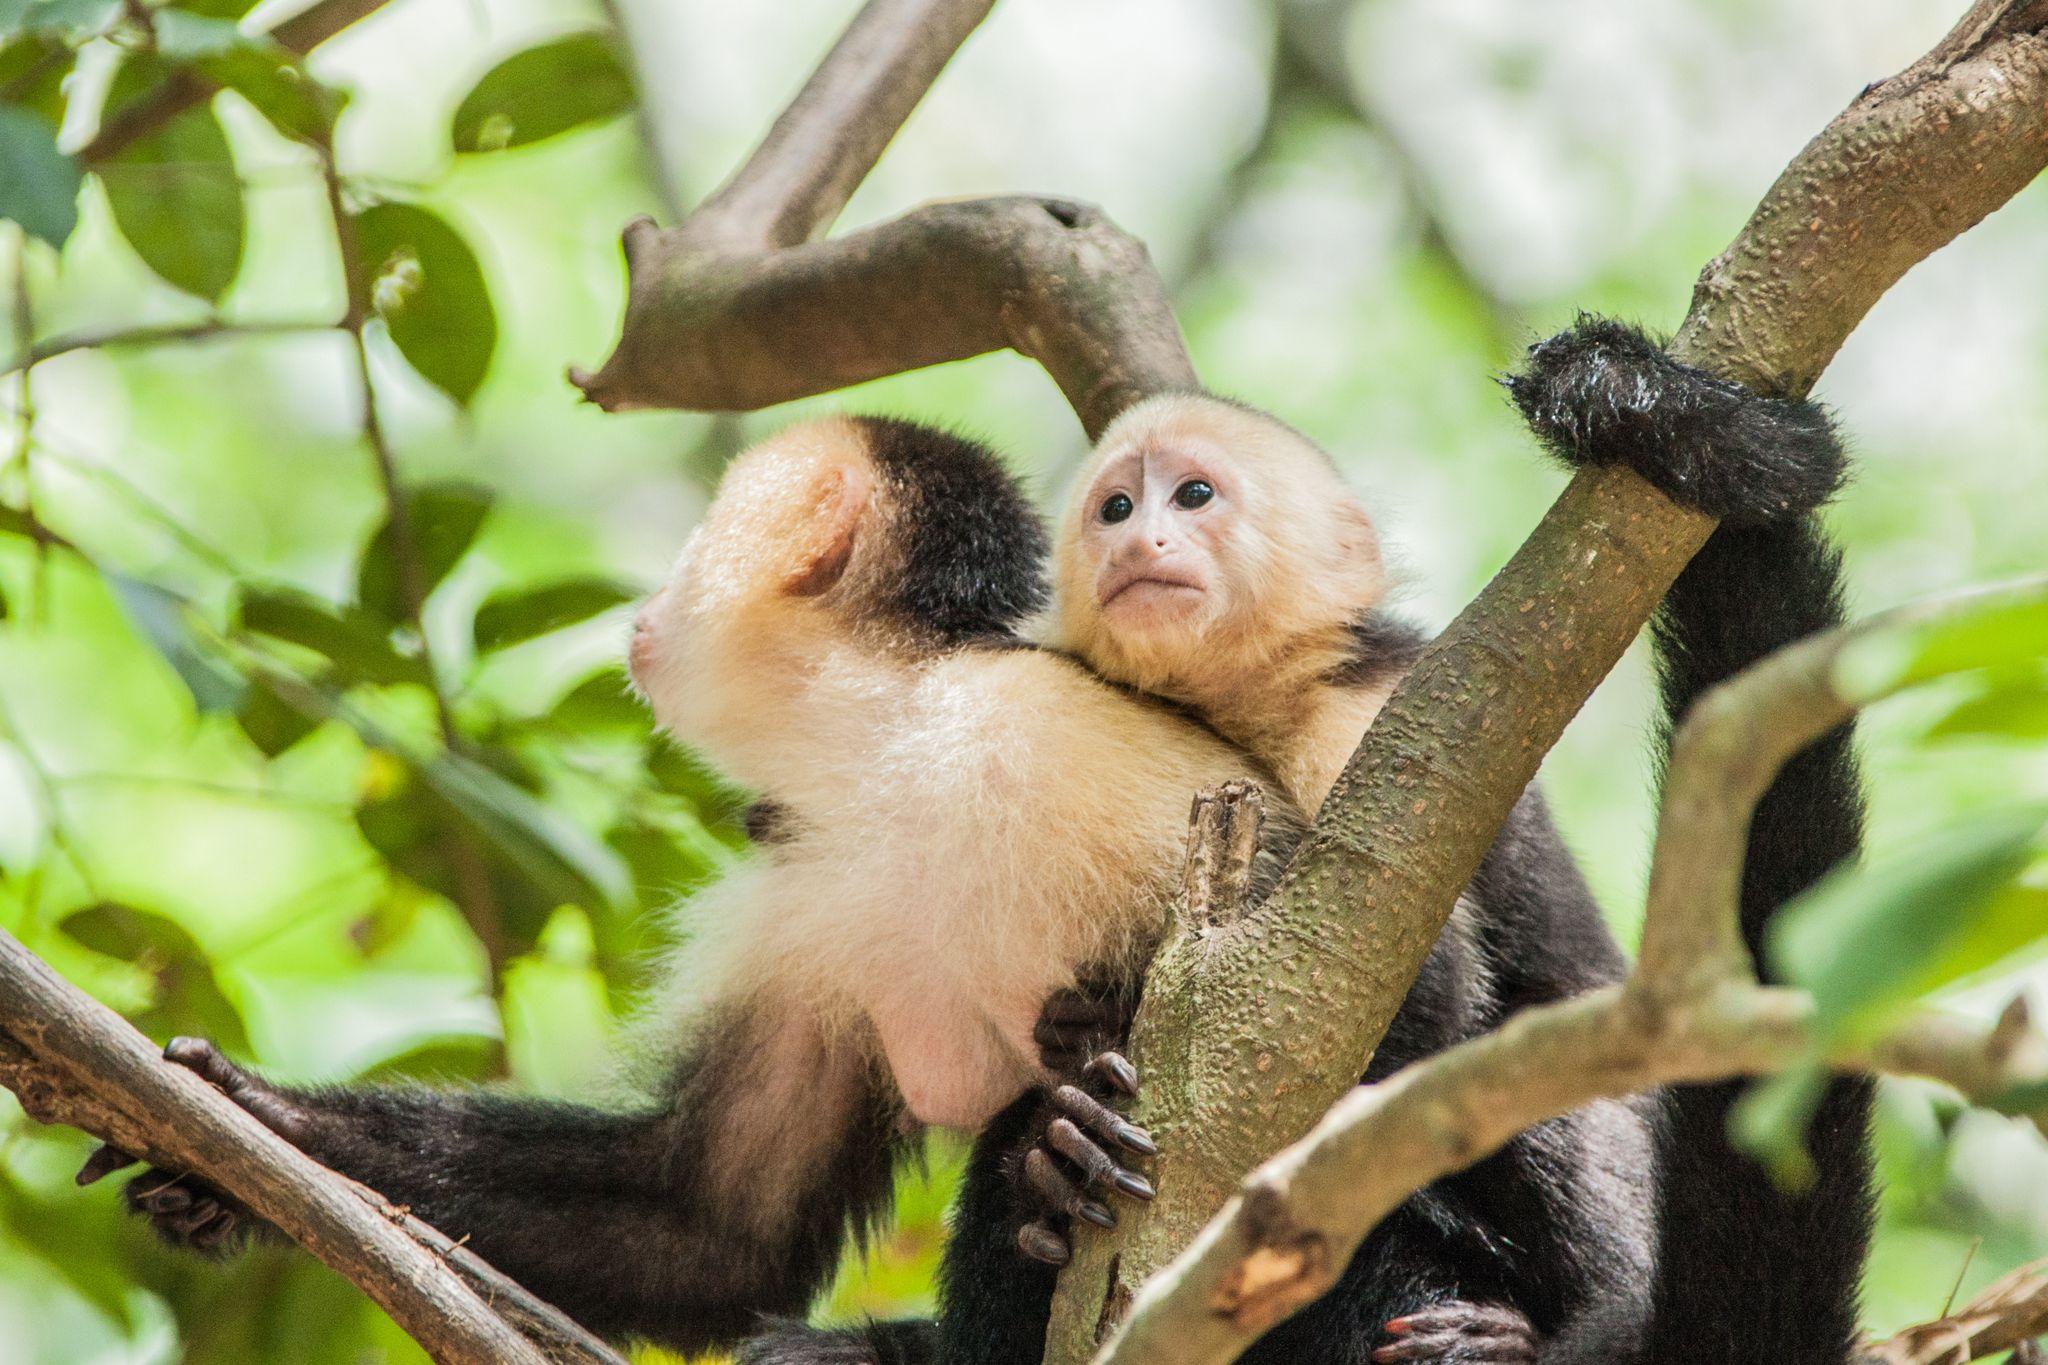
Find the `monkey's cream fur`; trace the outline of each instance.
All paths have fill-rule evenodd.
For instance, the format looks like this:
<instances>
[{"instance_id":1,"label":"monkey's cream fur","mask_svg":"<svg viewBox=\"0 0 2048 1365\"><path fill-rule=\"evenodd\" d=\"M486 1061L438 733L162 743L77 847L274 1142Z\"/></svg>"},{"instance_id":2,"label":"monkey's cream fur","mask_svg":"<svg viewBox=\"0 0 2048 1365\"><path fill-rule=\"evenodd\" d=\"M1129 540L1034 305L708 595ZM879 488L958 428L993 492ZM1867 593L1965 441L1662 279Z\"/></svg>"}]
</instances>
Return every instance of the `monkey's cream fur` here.
<instances>
[{"instance_id":1,"label":"monkey's cream fur","mask_svg":"<svg viewBox=\"0 0 2048 1365\"><path fill-rule=\"evenodd\" d=\"M1055 537L1052 643L1075 653L1104 676L1186 703L1272 769L1303 810L1316 811L1390 691L1394 680L1365 687L1333 686L1330 675L1354 654L1351 625L1385 596L1386 579L1374 524L1325 453L1298 433L1270 417L1204 395L1168 395L1134 405L1109 427L1081 471ZM1098 513L1106 494L1136 489L1131 474L1152 458L1171 458L1215 485L1226 527L1203 543L1188 535L1160 548L1203 582L1198 601L1183 611L1112 620L1097 598L1098 575L1109 552Z\"/></svg>"},{"instance_id":2,"label":"monkey's cream fur","mask_svg":"<svg viewBox=\"0 0 2048 1365\"><path fill-rule=\"evenodd\" d=\"M633 674L661 724L743 785L764 791L791 813L791 833L690 906L698 930L681 971L713 983L715 1001L795 1012L825 1045L884 1061L914 1118L972 1129L1041 1076L1031 1030L1045 999L1090 963L1127 962L1156 936L1184 854L1190 796L1226 780L1256 777L1255 765L1199 726L1108 686L1063 656L1031 649L937 648L912 627L876 614L877 587L902 569L900 514L856 424L829 419L788 430L736 459L668 584L643 609L633 649ZM802 1096L780 1088L769 1102L800 1123Z\"/></svg>"}]
</instances>

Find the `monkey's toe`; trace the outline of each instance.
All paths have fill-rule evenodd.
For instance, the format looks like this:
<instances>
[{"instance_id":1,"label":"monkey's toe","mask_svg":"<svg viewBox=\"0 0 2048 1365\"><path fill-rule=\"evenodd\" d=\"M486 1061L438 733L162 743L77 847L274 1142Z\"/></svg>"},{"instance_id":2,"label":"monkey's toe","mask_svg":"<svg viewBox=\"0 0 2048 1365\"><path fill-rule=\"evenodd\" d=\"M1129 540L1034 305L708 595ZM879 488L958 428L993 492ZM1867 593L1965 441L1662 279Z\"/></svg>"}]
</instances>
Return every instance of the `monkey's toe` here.
<instances>
[{"instance_id":1,"label":"monkey's toe","mask_svg":"<svg viewBox=\"0 0 2048 1365\"><path fill-rule=\"evenodd\" d=\"M310 1128L312 1114L261 1078L231 1061L208 1039L178 1035L165 1044L164 1058L192 1071L218 1089L271 1130L296 1143L300 1143Z\"/></svg>"},{"instance_id":2,"label":"monkey's toe","mask_svg":"<svg viewBox=\"0 0 2048 1365\"><path fill-rule=\"evenodd\" d=\"M1065 1266L1071 1258L1071 1249L1066 1237L1049 1222L1044 1220L1035 1220L1021 1227L1017 1235L1017 1244L1020 1251L1029 1258L1054 1266Z\"/></svg>"},{"instance_id":3,"label":"monkey's toe","mask_svg":"<svg viewBox=\"0 0 2048 1365\"><path fill-rule=\"evenodd\" d=\"M1141 1175L1125 1169L1070 1119L1062 1117L1054 1120L1047 1129L1046 1142L1078 1170L1085 1186L1096 1191L1114 1190L1141 1200L1151 1200L1155 1194L1154 1186Z\"/></svg>"},{"instance_id":4,"label":"monkey's toe","mask_svg":"<svg viewBox=\"0 0 2048 1365\"><path fill-rule=\"evenodd\" d=\"M1373 1359L1383 1365L1535 1365L1538 1343L1534 1328L1520 1311L1504 1306L1453 1301L1432 1306L1387 1322L1385 1331L1396 1340L1373 1351Z\"/></svg>"},{"instance_id":5,"label":"monkey's toe","mask_svg":"<svg viewBox=\"0 0 2048 1365\"><path fill-rule=\"evenodd\" d=\"M1065 1174L1043 1148L1033 1148L1025 1157L1023 1172L1025 1188L1046 1211L1068 1217L1078 1217L1105 1228L1116 1226L1116 1216L1109 1207L1088 1197L1084 1190Z\"/></svg>"},{"instance_id":6,"label":"monkey's toe","mask_svg":"<svg viewBox=\"0 0 2048 1365\"><path fill-rule=\"evenodd\" d=\"M1105 1104L1077 1086L1063 1085L1056 1088L1051 1097L1055 1109L1082 1128L1115 1142L1127 1150L1145 1156L1157 1155L1158 1148L1146 1131L1130 1123Z\"/></svg>"}]
</instances>

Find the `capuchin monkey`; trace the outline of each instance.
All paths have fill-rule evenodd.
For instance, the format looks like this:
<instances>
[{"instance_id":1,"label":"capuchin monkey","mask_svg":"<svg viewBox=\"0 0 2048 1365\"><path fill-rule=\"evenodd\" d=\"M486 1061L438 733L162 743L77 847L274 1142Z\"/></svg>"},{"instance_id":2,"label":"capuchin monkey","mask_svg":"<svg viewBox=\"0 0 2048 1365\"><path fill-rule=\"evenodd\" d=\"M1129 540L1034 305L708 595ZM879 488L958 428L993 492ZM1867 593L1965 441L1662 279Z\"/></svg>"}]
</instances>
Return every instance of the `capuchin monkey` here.
<instances>
[{"instance_id":1,"label":"capuchin monkey","mask_svg":"<svg viewBox=\"0 0 2048 1365\"><path fill-rule=\"evenodd\" d=\"M1245 1361L1601 1362L1847 1361L1870 1211L1863 1083L1836 1082L1814 1128L1819 1183L1806 1197L1784 1195L1724 1138L1734 1086L1687 1088L1634 1105L1598 1104L1529 1131L1474 1167L1422 1190L1375 1228L1328 1295L1276 1328L1242 1357ZM1110 678L1184 704L1268 765L1304 810L1315 811L1423 641L1382 609L1386 580L1373 521L1321 450L1271 416L1198 393L1154 398L1120 416L1084 467L1056 539L1053 643ZM1628 464L1669 495L1725 521L1654 620L1667 731L1706 688L1787 643L1840 622L1839 564L1807 517L1837 489L1845 461L1828 419L1816 406L1760 396L1675 362L1644 336L1617 324L1588 320L1535 349L1509 389L1539 436L1567 464ZM1619 980L1624 962L1533 787L1515 808L1364 1075L1367 1082L1497 1024L1516 1010ZM970 1174L941 1276L941 1319L820 1334L789 1327L750 1348L749 1365L1037 1361L1052 1276L1020 1277L1002 1230L1019 1222L1026 1253L1063 1261L1065 1218L1047 1179L1016 1190ZM1753 951L1770 912L1856 850L1861 798L1844 730L1787 767L1759 808L1749 851L1742 919ZM1123 1167L1113 1150L1069 1130L1032 1154L1078 1187L1108 1194ZM1085 999L1047 1010L1088 1024ZM1091 1022L1124 1018L1129 1003L1114 999ZM976 1201L1018 1194L1021 1208Z\"/></svg>"},{"instance_id":2,"label":"capuchin monkey","mask_svg":"<svg viewBox=\"0 0 2048 1365\"><path fill-rule=\"evenodd\" d=\"M663 993L664 1017L685 1041L665 1091L639 1108L612 1111L479 1089L273 1086L190 1038L167 1049L309 1154L425 1218L597 1332L688 1350L734 1341L771 1313L800 1313L834 1268L848 1231L862 1239L887 1212L892 1167L920 1125L989 1129L978 1168L1023 1191L1044 1170L1052 1124L1125 1155L1152 1151L1149 1138L1047 1064L1035 1034L1046 999L1083 981L1133 982L1152 951L1184 860L1191 795L1229 782L1272 781L1260 765L1175 709L1104 682L1071 658L1027 646L1013 631L1043 600L1044 531L998 459L975 443L906 422L841 417L794 427L736 459L669 581L638 614L630 673L662 726L773 803L772 842L688 906L699 925ZM130 1184L127 1197L172 1242L223 1249L252 1221L247 1209L199 1181L152 1170ZM1270 888L1303 822L1276 789L1254 880ZM1051 1191L1067 1214L1114 1222L1107 1205ZM80 1174L87 1181L127 1162L103 1149ZM1150 1197L1143 1176L1120 1170L1122 1193ZM688 1024L674 1001L693 992L705 1000ZM1130 1085L1130 1076L1105 1063L1102 1086Z\"/></svg>"}]
</instances>

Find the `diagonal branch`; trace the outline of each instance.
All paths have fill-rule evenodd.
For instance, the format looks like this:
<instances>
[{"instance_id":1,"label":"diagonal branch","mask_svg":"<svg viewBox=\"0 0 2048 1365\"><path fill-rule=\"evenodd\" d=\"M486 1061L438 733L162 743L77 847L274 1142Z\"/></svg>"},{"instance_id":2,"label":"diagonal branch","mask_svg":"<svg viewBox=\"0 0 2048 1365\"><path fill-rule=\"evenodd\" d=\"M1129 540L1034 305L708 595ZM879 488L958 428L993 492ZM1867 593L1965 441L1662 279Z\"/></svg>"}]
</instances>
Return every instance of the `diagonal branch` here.
<instances>
[{"instance_id":1,"label":"diagonal branch","mask_svg":"<svg viewBox=\"0 0 2048 1365\"><path fill-rule=\"evenodd\" d=\"M0 931L0 1079L34 1119L79 1127L125 1152L169 1169L194 1172L224 1188L364 1290L439 1361L481 1365L623 1365L623 1359L597 1339L477 1257L361 1186L323 1168L191 1072L173 1064L120 1017L67 983L11 936Z\"/></svg>"},{"instance_id":2,"label":"diagonal branch","mask_svg":"<svg viewBox=\"0 0 2048 1365\"><path fill-rule=\"evenodd\" d=\"M1176 1260L1144 1285L1124 1326L1096 1356L1096 1365L1224 1365L1279 1321L1329 1290L1367 1232L1414 1191L1485 1157L1528 1128L1602 1098L1617 1098L1659 1086L1767 1073L1806 1063L1824 1046L1837 1067L1933 1077L1994 1108L2048 1076L2048 1045L2019 1004L1988 1028L1929 1013L1911 1017L1874 1043L1831 1044L1813 1026L1813 1003L1804 992L1760 986L1740 939L1738 901L1749 815L1779 768L1808 744L1899 685L1853 695L1841 683L1836 663L1859 642L1983 606L1988 594L1967 593L1895 612L1789 646L1702 698L1676 735L1654 858L1643 953L1628 983L1520 1014L1498 1029L1342 1097L1306 1137L1252 1171L1235 1197ZM2048 577L1999 592L2017 602L2048 603Z\"/></svg>"}]
</instances>

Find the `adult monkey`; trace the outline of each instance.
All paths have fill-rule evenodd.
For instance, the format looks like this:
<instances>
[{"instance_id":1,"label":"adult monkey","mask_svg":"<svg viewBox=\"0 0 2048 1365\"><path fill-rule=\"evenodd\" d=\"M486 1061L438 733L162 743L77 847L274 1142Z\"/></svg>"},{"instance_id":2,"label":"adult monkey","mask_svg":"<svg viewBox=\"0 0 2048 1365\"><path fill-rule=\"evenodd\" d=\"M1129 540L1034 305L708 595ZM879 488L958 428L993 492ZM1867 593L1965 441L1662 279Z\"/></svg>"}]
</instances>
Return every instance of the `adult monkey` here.
<instances>
[{"instance_id":1,"label":"adult monkey","mask_svg":"<svg viewBox=\"0 0 2048 1365\"><path fill-rule=\"evenodd\" d=\"M1375 1229L1330 1293L1262 1339L1244 1358L1473 1362L1846 1361L1870 1214L1864 1082L1833 1085L1813 1131L1819 1182L1805 1197L1785 1195L1724 1139L1733 1085L1680 1089L1665 1097L1656 1161L1662 1253L1610 1256L1581 1238L1629 1230L1572 1187L1588 1170L1632 1168L1627 1129L1565 1125L1525 1135L1483 1164L1424 1191ZM1058 544L1059 640L1106 674L1183 701L1270 764L1305 807L1314 808L1414 650L1414 638L1376 613L1383 582L1371 523L1323 454L1286 426L1243 406L1196 395L1151 399L1112 425L1089 463ZM1675 362L1637 331L1585 319L1537 349L1510 389L1538 434L1568 464L1626 463L1669 494L1726 522L1682 577L1654 622L1667 728L1709 687L1778 647L1840 622L1839 560L1806 516L1836 490L1844 460L1830 422L1817 406L1765 398ZM1388 1034L1368 1079L1454 1040L1459 1029L1619 973L1570 864L1526 805L1491 857L1493 882L1519 894L1489 896L1485 868ZM972 1183L942 1277L945 1310L937 1328L907 1323L809 1337L791 1330L756 1347L754 1361L1036 1360L1041 1342L999 1229L1005 1211L974 1204ZM1753 952L1773 910L1857 848L1862 799L1844 728L1786 767L1756 812L1741 919ZM1038 1160L1066 1164L1076 1182L1106 1190L1121 1166L1113 1152L1072 1133ZM1059 1234L1058 1204L1026 1210L1026 1246ZM1447 970L1446 956L1477 947L1484 974ZM1603 1284L1575 1259L1588 1256L1631 1282ZM1527 878L1530 844L1551 851Z\"/></svg>"}]
</instances>

